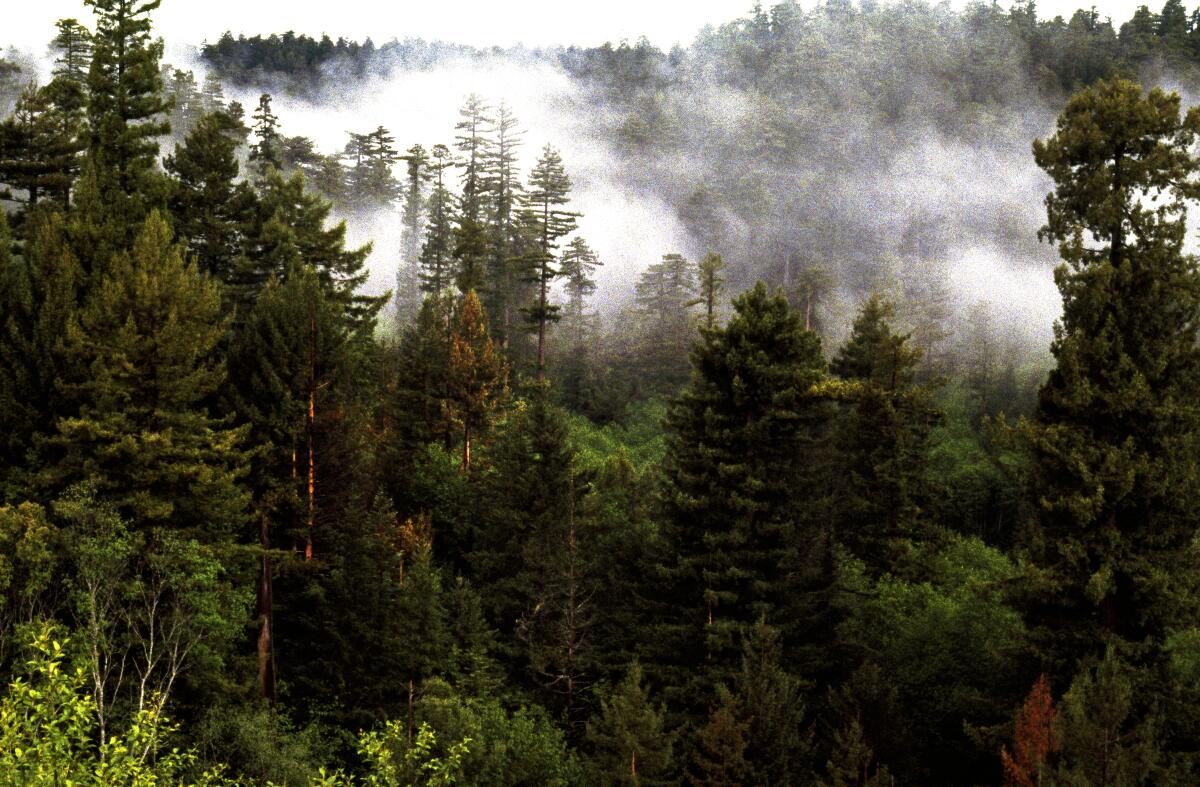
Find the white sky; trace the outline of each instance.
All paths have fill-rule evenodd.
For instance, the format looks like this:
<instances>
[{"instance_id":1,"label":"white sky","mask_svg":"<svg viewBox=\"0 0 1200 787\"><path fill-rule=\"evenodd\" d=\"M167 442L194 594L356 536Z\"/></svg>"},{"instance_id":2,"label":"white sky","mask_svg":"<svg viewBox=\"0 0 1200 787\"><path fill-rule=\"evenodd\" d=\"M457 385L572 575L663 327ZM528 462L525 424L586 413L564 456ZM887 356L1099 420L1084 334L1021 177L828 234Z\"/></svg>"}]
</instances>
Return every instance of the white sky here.
<instances>
[{"instance_id":1,"label":"white sky","mask_svg":"<svg viewBox=\"0 0 1200 787\"><path fill-rule=\"evenodd\" d=\"M717 25L746 14L754 0L440 0L221 0L166 0L154 16L155 27L172 44L196 44L219 37L225 30L248 34L292 31L360 39L370 36L376 43L408 36L443 40L479 46L523 44L531 46L562 44L596 45L606 41L634 40L643 35L664 48L678 42L687 45L705 24ZM92 15L81 0L3 0L5 21L0 30L0 48L12 45L39 52L52 35L54 20L74 16L90 26ZM1111 16L1118 24L1128 18L1140 3L1135 0L1037 0L1039 16L1070 15L1077 7L1094 5L1102 16ZM1157 11L1163 2L1151 0L1150 6ZM819 0L800 0L806 8ZM966 0L951 0L954 6L962 6ZM1001 0L1002 8L1011 5L1010 0Z\"/></svg>"}]
</instances>

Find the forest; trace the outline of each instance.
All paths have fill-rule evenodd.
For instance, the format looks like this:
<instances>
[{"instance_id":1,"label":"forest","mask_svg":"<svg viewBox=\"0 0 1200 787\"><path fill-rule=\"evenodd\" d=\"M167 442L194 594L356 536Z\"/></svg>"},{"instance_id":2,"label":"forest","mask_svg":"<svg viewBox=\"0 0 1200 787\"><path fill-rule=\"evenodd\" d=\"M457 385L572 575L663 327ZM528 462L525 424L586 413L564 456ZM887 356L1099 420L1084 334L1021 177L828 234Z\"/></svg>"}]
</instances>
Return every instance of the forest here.
<instances>
[{"instance_id":1,"label":"forest","mask_svg":"<svg viewBox=\"0 0 1200 787\"><path fill-rule=\"evenodd\" d=\"M1183 100L1200 77L1200 14L1173 0L1116 25L1090 11L1041 20L1031 0L1013 6L784 2L701 32L692 44L663 52L647 42L502 53L412 38L379 45L293 34L223 37L181 68L167 63L153 24L160 0L88 0L95 18L49 23L50 78L16 49L0 60L0 601L0 785L824 785L1188 786L1200 782L1200 273L1190 210L1200 197L1200 111ZM361 127L335 152L289 131L280 96L325 100L329 88L503 54L559 68L593 110L614 170L670 205L698 249L648 249L635 281L608 284L565 147L526 145L527 130L504 98L469 94L438 145L412 142L405 128ZM1005 187L1003 163L1021 158L1037 168L1036 229L965 189L942 207L882 176L935 129L939 142L919 155L990 144L996 190L1017 200L1030 189ZM941 281L964 236L1033 264L1052 257L1061 311L1040 347L1021 304L960 303ZM345 217L394 212L404 231L395 249L349 242ZM382 252L395 270L394 288L370 292L367 261Z\"/></svg>"}]
</instances>

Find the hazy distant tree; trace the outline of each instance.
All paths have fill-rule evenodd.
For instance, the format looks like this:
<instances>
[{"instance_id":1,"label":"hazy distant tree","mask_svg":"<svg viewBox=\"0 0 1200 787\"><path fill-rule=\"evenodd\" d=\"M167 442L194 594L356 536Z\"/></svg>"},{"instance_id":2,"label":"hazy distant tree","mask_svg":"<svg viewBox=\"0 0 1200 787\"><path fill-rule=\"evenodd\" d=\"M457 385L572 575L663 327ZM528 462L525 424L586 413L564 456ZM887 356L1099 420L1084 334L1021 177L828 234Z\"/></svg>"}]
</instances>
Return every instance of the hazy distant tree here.
<instances>
[{"instance_id":1,"label":"hazy distant tree","mask_svg":"<svg viewBox=\"0 0 1200 787\"><path fill-rule=\"evenodd\" d=\"M520 288L522 284L518 263L519 224L517 217L521 185L517 167L517 151L522 143L523 132L518 129L518 122L510 107L501 101L491 124L492 138L485 150L484 167L484 186L488 195L488 218L490 250L487 275L488 282L484 298L502 346L508 346L517 308L521 300Z\"/></svg>"},{"instance_id":2,"label":"hazy distant tree","mask_svg":"<svg viewBox=\"0 0 1200 787\"><path fill-rule=\"evenodd\" d=\"M445 186L445 172L451 165L448 148L443 145L435 145L432 149L429 167L434 184L429 200L428 219L420 260L420 287L422 292L437 296L453 284L452 257L453 229L453 196Z\"/></svg>"},{"instance_id":3,"label":"hazy distant tree","mask_svg":"<svg viewBox=\"0 0 1200 787\"><path fill-rule=\"evenodd\" d=\"M492 120L489 116L490 109L481 97L473 93L468 96L459 112L461 118L454 128L460 133L456 134L454 147L459 153L458 165L464 169L461 178L460 216L463 220L472 223L480 223L483 217L485 188L485 169L491 143L487 135Z\"/></svg>"},{"instance_id":4,"label":"hazy distant tree","mask_svg":"<svg viewBox=\"0 0 1200 787\"><path fill-rule=\"evenodd\" d=\"M278 128L279 122L271 107L271 94L263 93L252 116L254 122L252 127L254 142L250 147L249 159L259 178L265 178L268 168L282 169L281 140Z\"/></svg>"},{"instance_id":5,"label":"hazy distant tree","mask_svg":"<svg viewBox=\"0 0 1200 787\"><path fill-rule=\"evenodd\" d=\"M402 319L414 316L420 300L420 259L426 210L428 203L428 183L431 177L429 156L423 146L416 144L409 148L401 159L406 162L406 176L403 187L402 221L403 225L400 252L400 261L397 267L395 300L398 316Z\"/></svg>"},{"instance_id":6,"label":"hazy distant tree","mask_svg":"<svg viewBox=\"0 0 1200 787\"><path fill-rule=\"evenodd\" d=\"M550 286L562 273L555 266L555 254L560 239L574 230L578 214L564 209L570 199L571 182L562 163L561 157L555 149L547 145L530 175L526 192L522 196L521 222L534 248L526 255L524 278L538 286L534 303L523 310L529 323L535 327L538 336L536 369L538 380L544 379L546 334L547 326L559 319L558 307L549 301Z\"/></svg>"},{"instance_id":7,"label":"hazy distant tree","mask_svg":"<svg viewBox=\"0 0 1200 787\"><path fill-rule=\"evenodd\" d=\"M725 265L720 254L709 253L699 263L697 267L697 275L699 290L699 298L688 305L703 305L705 312L705 327L710 328L714 327L717 302L725 288L725 280L723 274Z\"/></svg>"},{"instance_id":8,"label":"hazy distant tree","mask_svg":"<svg viewBox=\"0 0 1200 787\"><path fill-rule=\"evenodd\" d=\"M56 24L57 34L51 42L51 49L56 53L53 72L55 77L64 77L81 85L85 85L90 68L92 55L94 48L91 32L76 20L70 18L59 20Z\"/></svg>"}]
</instances>

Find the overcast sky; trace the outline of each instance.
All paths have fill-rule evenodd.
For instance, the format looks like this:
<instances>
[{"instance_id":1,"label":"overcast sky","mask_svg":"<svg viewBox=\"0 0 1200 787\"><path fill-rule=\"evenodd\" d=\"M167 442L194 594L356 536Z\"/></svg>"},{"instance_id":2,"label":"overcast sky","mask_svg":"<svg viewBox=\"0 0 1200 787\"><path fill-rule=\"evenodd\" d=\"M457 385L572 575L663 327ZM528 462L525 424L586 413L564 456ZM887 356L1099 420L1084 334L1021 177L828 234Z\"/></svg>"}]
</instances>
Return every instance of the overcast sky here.
<instances>
[{"instance_id":1,"label":"overcast sky","mask_svg":"<svg viewBox=\"0 0 1200 787\"><path fill-rule=\"evenodd\" d=\"M408 36L451 41L479 46L523 43L532 46L573 43L591 45L646 36L657 45L688 44L704 24L720 24L747 13L754 0L531 0L311 0L165 0L155 15L155 27L172 44L197 44L206 39L215 40L225 30L246 34L281 32L290 29L312 35L326 34L361 39L371 36L377 43ZM51 36L54 20L72 16L90 25L92 15L81 0L6 0L5 22L0 29L0 46L15 44L26 49L41 48ZM1037 0L1039 16L1070 15L1076 7L1094 5L1102 16L1111 16L1118 24L1130 16L1139 3L1129 0ZM800 0L806 8L818 0ZM951 0L955 6L962 6L965 0ZM1000 0L1003 7L1011 5L1010 0ZM1157 11L1162 2L1151 3Z\"/></svg>"}]
</instances>

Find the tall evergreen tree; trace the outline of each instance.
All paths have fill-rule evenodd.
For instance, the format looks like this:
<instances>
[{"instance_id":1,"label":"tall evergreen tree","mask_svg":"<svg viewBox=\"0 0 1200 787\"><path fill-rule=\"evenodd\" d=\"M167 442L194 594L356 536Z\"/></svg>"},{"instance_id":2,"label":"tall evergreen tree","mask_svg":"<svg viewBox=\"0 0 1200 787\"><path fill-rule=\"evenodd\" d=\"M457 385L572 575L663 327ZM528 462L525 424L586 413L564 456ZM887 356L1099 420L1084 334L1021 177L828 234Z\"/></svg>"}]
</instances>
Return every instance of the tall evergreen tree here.
<instances>
[{"instance_id":1,"label":"tall evergreen tree","mask_svg":"<svg viewBox=\"0 0 1200 787\"><path fill-rule=\"evenodd\" d=\"M528 322L534 326L538 337L536 370L538 380L544 379L546 334L547 326L559 318L558 307L549 302L550 287L561 273L555 266L555 254L560 239L574 230L578 214L566 210L571 186L559 153L547 144L530 175L527 190L522 196L522 224L533 246L525 260L525 279L537 285L536 300L524 310Z\"/></svg>"},{"instance_id":2,"label":"tall evergreen tree","mask_svg":"<svg viewBox=\"0 0 1200 787\"><path fill-rule=\"evenodd\" d=\"M281 135L278 129L279 121L272 109L272 99L269 93L263 93L260 97L258 105L252 115L253 123L252 127L254 142L250 148L249 159L258 178L265 178L270 168L278 170L283 168Z\"/></svg>"},{"instance_id":3,"label":"tall evergreen tree","mask_svg":"<svg viewBox=\"0 0 1200 787\"><path fill-rule=\"evenodd\" d=\"M893 307L877 295L870 297L854 322L851 336L831 362L830 372L856 385L842 395L847 401L847 411L841 414L835 429L834 443L838 455L835 486L838 538L876 575L899 570L904 554L923 533L922 507L928 499L929 436L938 419L928 391L915 383L920 353L909 345L909 336L894 333L888 321Z\"/></svg>"},{"instance_id":4,"label":"tall evergreen tree","mask_svg":"<svg viewBox=\"0 0 1200 787\"><path fill-rule=\"evenodd\" d=\"M403 224L399 263L397 269L395 302L398 316L401 320L413 317L420 305L420 258L428 196L427 191L430 178L430 159L423 146L416 144L409 148L402 159L406 164L406 176L403 188L402 220Z\"/></svg>"},{"instance_id":5,"label":"tall evergreen tree","mask_svg":"<svg viewBox=\"0 0 1200 787\"><path fill-rule=\"evenodd\" d=\"M452 262L453 222L453 197L445 185L445 172L450 165L449 150L443 145L435 145L431 151L432 162L430 168L434 182L428 210L429 219L420 258L421 271L420 278L422 292L438 296L453 283Z\"/></svg>"},{"instance_id":6,"label":"tall evergreen tree","mask_svg":"<svg viewBox=\"0 0 1200 787\"><path fill-rule=\"evenodd\" d=\"M482 435L490 425L494 412L507 395L507 371L503 361L488 335L486 316L475 292L471 289L459 302L450 332L449 353L445 363L448 382L448 415L460 425L463 440L462 465L464 472L470 470L472 441Z\"/></svg>"},{"instance_id":7,"label":"tall evergreen tree","mask_svg":"<svg viewBox=\"0 0 1200 787\"><path fill-rule=\"evenodd\" d=\"M155 167L159 149L157 138L169 132L169 124L162 119L170 107L164 96L159 64L162 54L162 42L151 37L150 13L158 8L162 0L86 0L96 15L96 28L88 81L88 126L90 133L89 153L102 205L119 248L128 248L150 209L162 203L166 186Z\"/></svg>"},{"instance_id":8,"label":"tall evergreen tree","mask_svg":"<svg viewBox=\"0 0 1200 787\"><path fill-rule=\"evenodd\" d=\"M607 785L651 785L668 783L673 764L674 736L664 726L664 709L656 709L651 703L640 665L635 661L630 666L624 678L600 702L599 712L587 725L587 739L593 750L592 761L597 784Z\"/></svg>"},{"instance_id":9,"label":"tall evergreen tree","mask_svg":"<svg viewBox=\"0 0 1200 787\"><path fill-rule=\"evenodd\" d=\"M693 711L704 706L714 684L727 681L740 664L742 630L762 619L787 635L808 623L795 613L801 587L802 557L808 557L813 536L805 530L805 516L795 501L817 493L811 455L820 430L823 408L809 390L822 379L824 365L819 337L803 328L800 316L760 284L734 301L734 315L724 328L705 329L692 354L693 380L670 409L664 499L675 558L665 566L663 604L659 612L663 633L659 665L669 671L668 682Z\"/></svg>"},{"instance_id":10,"label":"tall evergreen tree","mask_svg":"<svg viewBox=\"0 0 1200 787\"><path fill-rule=\"evenodd\" d=\"M12 116L0 122L0 182L9 187L0 197L15 200L19 198L10 190L14 188L24 192L24 206L34 205L43 197L55 198L63 207L67 205L72 184L78 172L78 154L82 147L79 139L80 117L69 108L61 108L54 102L61 94L62 83L40 88L29 86L19 95Z\"/></svg>"},{"instance_id":11,"label":"tall evergreen tree","mask_svg":"<svg viewBox=\"0 0 1200 787\"><path fill-rule=\"evenodd\" d=\"M27 238L19 256L10 253L11 241L6 221L0 216L0 344L0 434L5 435L0 442L0 492L6 499L27 495L41 462L35 457L39 444L55 431L57 419L68 414L74 399L63 388L63 382L71 376L71 365L64 339L77 310L84 277L80 264L71 249L62 215L54 212L36 212L25 226Z\"/></svg>"},{"instance_id":12,"label":"tall evergreen tree","mask_svg":"<svg viewBox=\"0 0 1200 787\"><path fill-rule=\"evenodd\" d=\"M56 54L53 71L54 77L63 77L81 86L86 86L94 48L91 32L74 18L68 18L56 21L57 34L51 42L51 48Z\"/></svg>"},{"instance_id":13,"label":"tall evergreen tree","mask_svg":"<svg viewBox=\"0 0 1200 787\"><path fill-rule=\"evenodd\" d=\"M1056 242L1064 262L1054 274L1063 298L1063 314L1051 348L1057 364L1040 390L1036 414L1029 430L1033 460L1033 493L1041 508L1025 544L1039 571L1029 593L1029 614L1052 669L1052 682L1065 683L1077 658L1102 655L1106 643L1142 645L1141 658L1153 660L1166 633L1197 624L1195 536L1200 516L1200 410L1194 402L1200 373L1200 351L1194 338L1200 321L1200 274L1195 256L1184 251L1186 201L1200 195L1200 161L1191 150L1200 129L1200 109L1180 117L1180 98L1156 88L1145 94L1132 81L1102 82L1073 96L1059 119L1055 135L1034 145L1036 162L1056 181L1046 201L1048 220L1041 237Z\"/></svg>"},{"instance_id":14,"label":"tall evergreen tree","mask_svg":"<svg viewBox=\"0 0 1200 787\"><path fill-rule=\"evenodd\" d=\"M493 139L485 150L484 169L484 185L488 194L490 245L485 303L493 321L494 332L503 347L509 346L522 284L517 262L519 255L520 230L517 214L521 185L517 167L517 152L521 145L524 132L519 130L518 121L510 107L502 101L497 108L492 127Z\"/></svg>"},{"instance_id":15,"label":"tall evergreen tree","mask_svg":"<svg viewBox=\"0 0 1200 787\"><path fill-rule=\"evenodd\" d=\"M181 248L173 242L165 219L154 211L147 219L131 253L118 254L98 288L94 289L67 333L68 348L86 375L75 382L81 402L79 414L61 418L53 444L60 458L46 469L46 480L56 491L81 481L90 481L102 497L112 502L139 527L171 527L208 540L228 539L244 522L246 499L237 479L245 470L241 446L244 432L208 415L205 404L223 381L225 370L215 350L224 332L218 285L200 274L194 265L183 261Z\"/></svg>"},{"instance_id":16,"label":"tall evergreen tree","mask_svg":"<svg viewBox=\"0 0 1200 787\"><path fill-rule=\"evenodd\" d=\"M709 253L699 263L697 267L697 277L699 289L699 296L691 305L703 305L705 313L705 327L712 328L715 323L715 314L718 301L725 289L725 279L723 275L725 264L720 254Z\"/></svg>"},{"instance_id":17,"label":"tall evergreen tree","mask_svg":"<svg viewBox=\"0 0 1200 787\"><path fill-rule=\"evenodd\" d=\"M225 283L232 283L238 257L244 250L244 233L253 213L255 198L252 189L244 182L237 182L239 171L236 152L239 143L238 134L244 127L225 111L217 111L202 117L184 142L164 162L165 169L176 178L168 204L180 235L184 238L201 271Z\"/></svg>"}]
</instances>

